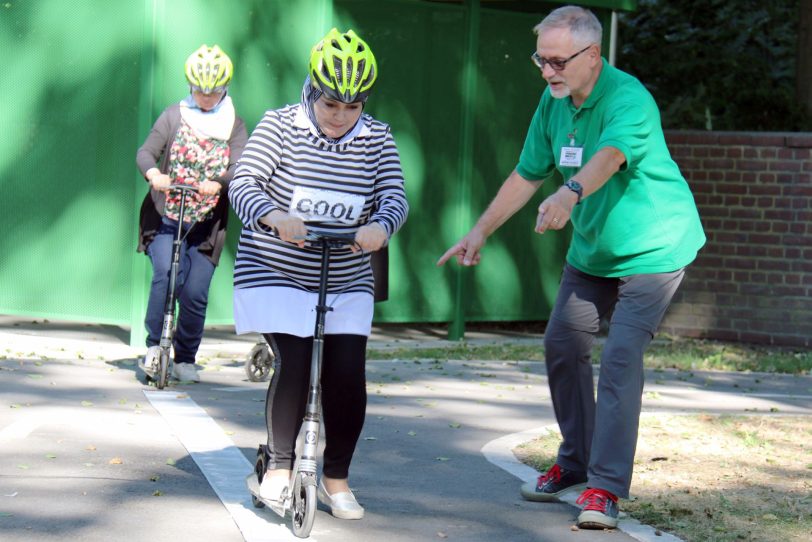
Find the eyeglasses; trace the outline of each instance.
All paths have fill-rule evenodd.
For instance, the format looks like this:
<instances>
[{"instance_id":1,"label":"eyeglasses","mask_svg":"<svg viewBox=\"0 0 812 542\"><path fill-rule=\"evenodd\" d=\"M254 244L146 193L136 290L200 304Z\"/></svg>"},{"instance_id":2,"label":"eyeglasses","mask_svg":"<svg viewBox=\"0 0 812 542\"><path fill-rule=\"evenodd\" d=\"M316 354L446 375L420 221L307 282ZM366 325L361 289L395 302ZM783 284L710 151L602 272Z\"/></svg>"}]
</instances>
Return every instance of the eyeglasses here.
<instances>
[{"instance_id":1,"label":"eyeglasses","mask_svg":"<svg viewBox=\"0 0 812 542\"><path fill-rule=\"evenodd\" d=\"M549 64L554 71L559 72L563 71L566 67L568 63L590 48L592 43L566 59L547 59L540 56L535 52L531 55L531 59L538 68L543 71L545 64Z\"/></svg>"}]
</instances>

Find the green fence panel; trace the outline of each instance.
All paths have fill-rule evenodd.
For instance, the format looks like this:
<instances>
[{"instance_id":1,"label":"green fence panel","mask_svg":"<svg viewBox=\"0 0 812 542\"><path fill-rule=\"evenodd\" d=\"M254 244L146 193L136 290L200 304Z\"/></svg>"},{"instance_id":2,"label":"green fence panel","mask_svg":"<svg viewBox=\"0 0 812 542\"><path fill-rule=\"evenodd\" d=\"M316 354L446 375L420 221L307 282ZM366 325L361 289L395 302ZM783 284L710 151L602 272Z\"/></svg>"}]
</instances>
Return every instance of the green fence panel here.
<instances>
[{"instance_id":1,"label":"green fence panel","mask_svg":"<svg viewBox=\"0 0 812 542\"><path fill-rule=\"evenodd\" d=\"M249 133L262 117L265 111L298 101L306 71L310 48L323 34L322 29L330 25L332 5L330 0L241 0L173 0L162 3L162 12L156 19L156 76L153 118L168 104L180 100L189 93L182 67L187 55L204 43L211 45L217 43L233 59L235 70L229 92L234 101L237 112L245 120ZM241 224L232 211L229 218L228 240L212 282L207 317L207 324L229 324L233 322L232 301L232 282L234 258Z\"/></svg>"},{"instance_id":2,"label":"green fence panel","mask_svg":"<svg viewBox=\"0 0 812 542\"><path fill-rule=\"evenodd\" d=\"M368 40L381 61L379 84L367 107L379 118L390 123L401 151L412 213L405 227L393 241L390 282L393 291L389 302L377 306L376 321L384 322L453 321L458 302L464 305L466 320L533 320L546 318L557 287L567 234L534 235L535 208L552 186L543 188L534 202L507 223L486 245L480 267L459 271L455 262L438 269L434 263L476 220L517 162L527 128L545 84L529 59L536 39L531 29L554 4L533 3L537 13L482 7L471 7L472 3L442 3L415 1L384 2L349 0L335 2L335 19L355 26ZM464 69L470 9L480 9L475 39L475 80L472 97L466 94ZM471 110L473 146L467 154L461 129L465 110ZM471 161L467 169L461 157Z\"/></svg>"},{"instance_id":3,"label":"green fence panel","mask_svg":"<svg viewBox=\"0 0 812 542\"><path fill-rule=\"evenodd\" d=\"M131 194L134 149L137 143L136 133L143 12L141 3L124 2L112 9L104 2L45 0L27 2L9 0L0 6L0 46L4 52L4 69L0 84L3 106L0 111L0 185L3 195L0 201L0 312L123 324L129 319L133 217Z\"/></svg>"}]
</instances>

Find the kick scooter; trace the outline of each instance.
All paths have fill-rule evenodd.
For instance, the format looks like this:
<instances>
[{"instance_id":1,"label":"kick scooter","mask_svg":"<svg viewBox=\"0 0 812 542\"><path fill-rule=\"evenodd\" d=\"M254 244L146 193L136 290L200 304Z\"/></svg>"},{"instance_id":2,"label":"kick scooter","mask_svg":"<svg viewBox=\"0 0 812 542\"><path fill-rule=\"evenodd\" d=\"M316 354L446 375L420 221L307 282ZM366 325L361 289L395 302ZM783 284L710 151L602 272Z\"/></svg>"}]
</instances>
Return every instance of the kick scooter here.
<instances>
[{"instance_id":1,"label":"kick scooter","mask_svg":"<svg viewBox=\"0 0 812 542\"><path fill-rule=\"evenodd\" d=\"M175 318L176 312L176 283L179 270L180 256L182 243L193 227L194 223L190 224L184 235L183 229L187 192L197 192L197 188L190 185L176 184L171 184L168 189L180 191L179 213L178 222L179 226L172 247L172 258L169 276L169 285L166 296L161 335L159 343L159 354L157 360L153 359L150 367L145 364L144 371L148 381L153 380L159 391L166 386L168 380L170 360L170 356L176 324Z\"/></svg>"},{"instance_id":2,"label":"kick scooter","mask_svg":"<svg viewBox=\"0 0 812 542\"><path fill-rule=\"evenodd\" d=\"M265 444L261 444L258 449L254 472L247 477L247 485L252 495L252 503L256 508L269 507L283 518L290 510L293 535L304 539L310 535L315 517L317 485L316 477L317 467L316 457L320 428L320 381L324 336L325 314L333 309L326 302L328 282L328 269L331 249L354 243L355 234L343 234L309 233L305 238L321 248L321 267L311 363L310 380L305 414L300 432L303 438L297 439L294 464L288 486L282 493L279 501L267 501L260 498L260 488L269 460L269 453Z\"/></svg>"}]
</instances>

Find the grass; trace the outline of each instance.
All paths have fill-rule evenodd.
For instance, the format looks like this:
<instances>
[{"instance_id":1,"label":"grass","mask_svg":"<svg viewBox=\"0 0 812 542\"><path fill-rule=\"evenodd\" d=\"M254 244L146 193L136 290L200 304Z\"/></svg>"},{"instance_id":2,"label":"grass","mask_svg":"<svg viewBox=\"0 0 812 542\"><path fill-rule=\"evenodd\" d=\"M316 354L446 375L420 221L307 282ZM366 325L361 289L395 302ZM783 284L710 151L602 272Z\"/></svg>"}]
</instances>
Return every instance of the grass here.
<instances>
[{"instance_id":1,"label":"grass","mask_svg":"<svg viewBox=\"0 0 812 542\"><path fill-rule=\"evenodd\" d=\"M674 534L687 542L727 542L740 541L779 542L812 540L812 420L808 417L680 415L642 416L630 500L620 501L620 510L643 523ZM560 435L551 433L517 448L514 452L520 460L543 472L555 461Z\"/></svg>"},{"instance_id":2,"label":"grass","mask_svg":"<svg viewBox=\"0 0 812 542\"><path fill-rule=\"evenodd\" d=\"M726 342L658 336L646 352L644 362L647 368L673 368L687 371L694 370L747 371L794 374L812 373L812 351L802 351L785 348L758 346ZM536 344L524 342L480 345L464 343L457 343L447 347L376 349L368 349L368 359L392 359L473 360L480 359L510 361L544 361L543 346L540 341ZM600 360L601 344L596 344L593 353L593 360Z\"/></svg>"}]
</instances>

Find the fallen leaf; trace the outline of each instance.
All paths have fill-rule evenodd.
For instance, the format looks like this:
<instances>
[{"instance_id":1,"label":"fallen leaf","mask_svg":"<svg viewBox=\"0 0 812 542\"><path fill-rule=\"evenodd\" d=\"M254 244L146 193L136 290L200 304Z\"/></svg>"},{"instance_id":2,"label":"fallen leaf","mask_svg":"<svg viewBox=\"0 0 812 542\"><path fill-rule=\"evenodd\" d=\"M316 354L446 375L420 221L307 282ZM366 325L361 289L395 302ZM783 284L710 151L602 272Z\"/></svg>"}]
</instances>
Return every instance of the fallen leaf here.
<instances>
[{"instance_id":1,"label":"fallen leaf","mask_svg":"<svg viewBox=\"0 0 812 542\"><path fill-rule=\"evenodd\" d=\"M437 536L440 538L444 538L442 539L448 538L448 536L446 533L442 532L437 532Z\"/></svg>"},{"instance_id":2,"label":"fallen leaf","mask_svg":"<svg viewBox=\"0 0 812 542\"><path fill-rule=\"evenodd\" d=\"M91 445L86 446L85 450L90 451L96 451L96 446L91 444Z\"/></svg>"},{"instance_id":3,"label":"fallen leaf","mask_svg":"<svg viewBox=\"0 0 812 542\"><path fill-rule=\"evenodd\" d=\"M451 458L445 457L440 456L435 458L438 461L449 461L450 459Z\"/></svg>"},{"instance_id":4,"label":"fallen leaf","mask_svg":"<svg viewBox=\"0 0 812 542\"><path fill-rule=\"evenodd\" d=\"M174 459L172 458L167 458L166 463L166 464L170 466L174 466L176 463Z\"/></svg>"},{"instance_id":5,"label":"fallen leaf","mask_svg":"<svg viewBox=\"0 0 812 542\"><path fill-rule=\"evenodd\" d=\"M451 423L450 422L449 427L457 429L461 427L461 424L459 423Z\"/></svg>"},{"instance_id":6,"label":"fallen leaf","mask_svg":"<svg viewBox=\"0 0 812 542\"><path fill-rule=\"evenodd\" d=\"M93 402L84 400L82 401L81 402L81 406L86 407L91 407L93 406Z\"/></svg>"},{"instance_id":7,"label":"fallen leaf","mask_svg":"<svg viewBox=\"0 0 812 542\"><path fill-rule=\"evenodd\" d=\"M364 440L371 441L376 441L377 439L377 437L371 436L369 437L365 437Z\"/></svg>"},{"instance_id":8,"label":"fallen leaf","mask_svg":"<svg viewBox=\"0 0 812 542\"><path fill-rule=\"evenodd\" d=\"M57 457L56 455L52 453L49 453L44 456L48 459L55 459Z\"/></svg>"},{"instance_id":9,"label":"fallen leaf","mask_svg":"<svg viewBox=\"0 0 812 542\"><path fill-rule=\"evenodd\" d=\"M410 436L415 436L416 434L416 432L414 431L409 431L407 434Z\"/></svg>"},{"instance_id":10,"label":"fallen leaf","mask_svg":"<svg viewBox=\"0 0 812 542\"><path fill-rule=\"evenodd\" d=\"M155 482L157 482L160 478L160 476L158 475L154 475L150 477L150 481Z\"/></svg>"},{"instance_id":11,"label":"fallen leaf","mask_svg":"<svg viewBox=\"0 0 812 542\"><path fill-rule=\"evenodd\" d=\"M118 457L115 457L109 460L109 464L114 465L118 465L123 464L123 460L122 459Z\"/></svg>"},{"instance_id":12,"label":"fallen leaf","mask_svg":"<svg viewBox=\"0 0 812 542\"><path fill-rule=\"evenodd\" d=\"M164 494L163 492L159 490L155 490L152 495L155 496L163 496Z\"/></svg>"}]
</instances>

